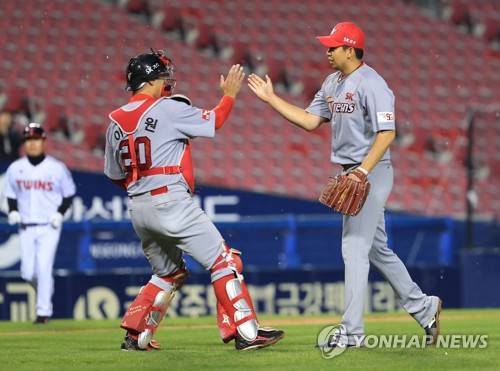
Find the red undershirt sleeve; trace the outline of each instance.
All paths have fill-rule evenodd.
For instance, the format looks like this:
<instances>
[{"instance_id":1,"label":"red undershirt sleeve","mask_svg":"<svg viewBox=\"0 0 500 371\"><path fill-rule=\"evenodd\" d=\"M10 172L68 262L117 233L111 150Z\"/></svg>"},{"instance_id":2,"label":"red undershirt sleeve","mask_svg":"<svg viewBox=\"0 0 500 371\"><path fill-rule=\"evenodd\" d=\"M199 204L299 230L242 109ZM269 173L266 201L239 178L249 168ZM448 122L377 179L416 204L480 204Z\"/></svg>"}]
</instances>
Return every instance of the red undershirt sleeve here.
<instances>
[{"instance_id":1,"label":"red undershirt sleeve","mask_svg":"<svg viewBox=\"0 0 500 371\"><path fill-rule=\"evenodd\" d=\"M216 116L215 125L215 129L218 130L223 126L231 111L235 100L231 97L226 95L224 96L223 96L220 102L213 110L215 112Z\"/></svg>"}]
</instances>

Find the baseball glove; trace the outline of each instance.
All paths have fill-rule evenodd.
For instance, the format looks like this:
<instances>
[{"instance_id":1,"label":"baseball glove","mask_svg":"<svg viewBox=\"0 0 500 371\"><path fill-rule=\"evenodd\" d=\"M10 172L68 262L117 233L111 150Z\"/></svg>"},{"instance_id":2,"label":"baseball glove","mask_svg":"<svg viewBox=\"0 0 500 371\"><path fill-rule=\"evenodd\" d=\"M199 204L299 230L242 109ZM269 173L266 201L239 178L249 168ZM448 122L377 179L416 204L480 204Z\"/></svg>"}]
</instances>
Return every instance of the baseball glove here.
<instances>
[{"instance_id":1,"label":"baseball glove","mask_svg":"<svg viewBox=\"0 0 500 371\"><path fill-rule=\"evenodd\" d=\"M356 169L346 174L341 173L334 177L328 184L320 196L319 201L323 204L344 215L357 216L364 205L369 193L371 185L367 179L367 175L360 170Z\"/></svg>"}]
</instances>

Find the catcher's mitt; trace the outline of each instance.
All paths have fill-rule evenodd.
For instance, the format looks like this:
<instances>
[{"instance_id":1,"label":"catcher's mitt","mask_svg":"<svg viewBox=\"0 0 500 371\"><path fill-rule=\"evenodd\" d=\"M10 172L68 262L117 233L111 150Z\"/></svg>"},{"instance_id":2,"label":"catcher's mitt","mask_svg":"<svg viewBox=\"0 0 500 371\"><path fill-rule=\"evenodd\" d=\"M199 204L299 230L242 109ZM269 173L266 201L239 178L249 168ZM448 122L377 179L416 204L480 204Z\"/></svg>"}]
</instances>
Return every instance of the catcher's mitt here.
<instances>
[{"instance_id":1,"label":"catcher's mitt","mask_svg":"<svg viewBox=\"0 0 500 371\"><path fill-rule=\"evenodd\" d=\"M361 210L368 196L371 185L367 179L367 175L357 168L347 174L339 174L330 181L322 193L319 199L320 202L338 212L340 212L345 215L356 216Z\"/></svg>"}]
</instances>

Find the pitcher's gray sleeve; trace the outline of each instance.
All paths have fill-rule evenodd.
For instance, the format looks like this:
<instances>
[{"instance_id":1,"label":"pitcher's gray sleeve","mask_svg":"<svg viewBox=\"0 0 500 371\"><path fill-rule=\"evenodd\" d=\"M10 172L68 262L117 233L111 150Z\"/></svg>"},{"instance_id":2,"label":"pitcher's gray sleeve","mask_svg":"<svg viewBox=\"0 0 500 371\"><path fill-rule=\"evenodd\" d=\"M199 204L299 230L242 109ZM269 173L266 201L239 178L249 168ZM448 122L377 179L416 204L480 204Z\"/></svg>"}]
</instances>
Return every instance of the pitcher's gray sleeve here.
<instances>
[{"instance_id":1,"label":"pitcher's gray sleeve","mask_svg":"<svg viewBox=\"0 0 500 371\"><path fill-rule=\"evenodd\" d=\"M364 104L368 115L372 124L372 128L374 132L385 130L395 130L395 116L394 95L392 92L383 81L374 83L374 80L366 80L364 88Z\"/></svg>"},{"instance_id":2,"label":"pitcher's gray sleeve","mask_svg":"<svg viewBox=\"0 0 500 371\"><path fill-rule=\"evenodd\" d=\"M316 94L306 111L312 114L322 117L327 120L330 121L332 117L332 113L326 101L327 96L325 92L331 83L331 76L329 76L322 85L320 89Z\"/></svg>"}]
</instances>

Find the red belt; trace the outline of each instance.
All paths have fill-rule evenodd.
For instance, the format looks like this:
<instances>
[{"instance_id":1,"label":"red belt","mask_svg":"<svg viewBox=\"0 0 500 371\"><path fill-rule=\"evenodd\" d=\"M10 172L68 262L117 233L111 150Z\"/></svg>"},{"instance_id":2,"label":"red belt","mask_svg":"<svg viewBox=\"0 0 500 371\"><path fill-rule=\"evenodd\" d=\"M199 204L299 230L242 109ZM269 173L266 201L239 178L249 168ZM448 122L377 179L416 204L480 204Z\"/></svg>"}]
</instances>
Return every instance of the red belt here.
<instances>
[{"instance_id":1,"label":"red belt","mask_svg":"<svg viewBox=\"0 0 500 371\"><path fill-rule=\"evenodd\" d=\"M163 194L168 192L168 188L169 187L165 186L150 191L151 196L152 195L156 195Z\"/></svg>"},{"instance_id":2,"label":"red belt","mask_svg":"<svg viewBox=\"0 0 500 371\"><path fill-rule=\"evenodd\" d=\"M159 188L155 189L154 189L148 192L143 193L143 194L147 194L148 193L153 196L163 194L168 192L168 187L166 186L162 187ZM134 197L138 196L140 195L135 195L137 196L129 196L130 200L131 199Z\"/></svg>"}]
</instances>

